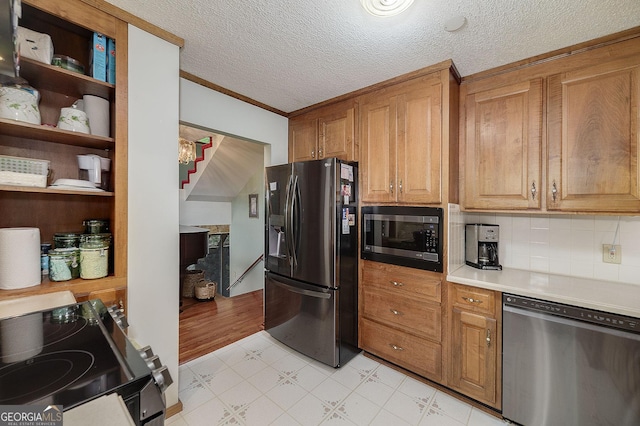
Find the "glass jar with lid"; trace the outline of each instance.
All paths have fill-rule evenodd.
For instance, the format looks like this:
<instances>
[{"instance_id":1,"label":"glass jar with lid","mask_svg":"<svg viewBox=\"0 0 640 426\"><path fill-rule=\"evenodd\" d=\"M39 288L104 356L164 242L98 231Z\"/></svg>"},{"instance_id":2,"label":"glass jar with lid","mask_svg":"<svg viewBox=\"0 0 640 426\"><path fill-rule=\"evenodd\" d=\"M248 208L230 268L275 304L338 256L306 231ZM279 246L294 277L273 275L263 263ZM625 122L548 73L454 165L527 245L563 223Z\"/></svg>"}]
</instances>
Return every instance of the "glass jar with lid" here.
<instances>
[{"instance_id":1,"label":"glass jar with lid","mask_svg":"<svg viewBox=\"0 0 640 426\"><path fill-rule=\"evenodd\" d=\"M78 248L80 241L80 234L76 233L55 233L53 238L54 244L55 249L65 248Z\"/></svg>"},{"instance_id":2,"label":"glass jar with lid","mask_svg":"<svg viewBox=\"0 0 640 426\"><path fill-rule=\"evenodd\" d=\"M100 233L98 234L83 234L80 238L80 277L84 279L94 279L104 277L108 275L108 270L109 248L111 240L111 233Z\"/></svg>"},{"instance_id":3,"label":"glass jar with lid","mask_svg":"<svg viewBox=\"0 0 640 426\"><path fill-rule=\"evenodd\" d=\"M79 249L75 248L60 248L49 251L49 279L52 281L65 281L78 278L80 276Z\"/></svg>"}]
</instances>

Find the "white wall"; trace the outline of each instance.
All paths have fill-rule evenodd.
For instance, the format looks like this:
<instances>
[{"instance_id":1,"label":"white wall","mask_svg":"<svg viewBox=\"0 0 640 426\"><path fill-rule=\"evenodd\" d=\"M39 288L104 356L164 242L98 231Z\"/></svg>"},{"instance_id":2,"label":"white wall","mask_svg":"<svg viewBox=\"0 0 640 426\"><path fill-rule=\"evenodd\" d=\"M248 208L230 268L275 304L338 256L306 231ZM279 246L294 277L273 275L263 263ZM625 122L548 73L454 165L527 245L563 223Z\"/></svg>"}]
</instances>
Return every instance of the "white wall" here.
<instances>
[{"instance_id":1,"label":"white wall","mask_svg":"<svg viewBox=\"0 0 640 426\"><path fill-rule=\"evenodd\" d=\"M457 264L464 263L464 254L455 255L464 250L464 223L486 223L500 225L500 243L499 250L500 262L503 267L610 281L640 284L640 217L619 216L566 215L479 214L463 213L455 214L455 208L450 215L451 243L450 241L452 271ZM613 244L619 222L619 229L616 243L622 245L622 258L621 264L604 263L602 257L602 244Z\"/></svg>"},{"instance_id":2,"label":"white wall","mask_svg":"<svg viewBox=\"0 0 640 426\"><path fill-rule=\"evenodd\" d=\"M180 224L189 226L208 225L227 225L231 223L232 217L232 202L216 202L194 201L184 201L181 196L180 205ZM180 190L182 194L185 190Z\"/></svg>"},{"instance_id":3,"label":"white wall","mask_svg":"<svg viewBox=\"0 0 640 426\"><path fill-rule=\"evenodd\" d=\"M232 203L233 215L230 230L230 285L264 252L264 170L260 170L253 176ZM264 265L262 261L249 272L245 278L230 291L230 297L264 288ZM258 194L258 218L250 218L248 213L249 207L249 194Z\"/></svg>"},{"instance_id":4,"label":"white wall","mask_svg":"<svg viewBox=\"0 0 640 426\"><path fill-rule=\"evenodd\" d=\"M287 163L288 155L288 119L284 117L212 90L187 80L180 78L180 118L182 122L198 126L221 133L264 143L271 145L270 156L267 160L271 165Z\"/></svg>"},{"instance_id":5,"label":"white wall","mask_svg":"<svg viewBox=\"0 0 640 426\"><path fill-rule=\"evenodd\" d=\"M130 25L129 29L128 122L129 131L128 168L128 318L130 323L129 336L142 345L149 345L168 368L174 380L174 384L166 392L167 407L178 403L179 246L178 167L177 155L179 82L179 48Z\"/></svg>"}]
</instances>

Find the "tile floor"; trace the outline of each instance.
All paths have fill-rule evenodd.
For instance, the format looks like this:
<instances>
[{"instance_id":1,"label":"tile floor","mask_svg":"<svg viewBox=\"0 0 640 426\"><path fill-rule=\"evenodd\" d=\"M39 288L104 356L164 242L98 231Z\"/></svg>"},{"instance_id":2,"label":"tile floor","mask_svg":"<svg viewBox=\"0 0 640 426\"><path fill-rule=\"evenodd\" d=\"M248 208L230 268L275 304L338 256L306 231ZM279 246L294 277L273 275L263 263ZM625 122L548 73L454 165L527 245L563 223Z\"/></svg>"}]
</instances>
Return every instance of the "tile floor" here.
<instances>
[{"instance_id":1,"label":"tile floor","mask_svg":"<svg viewBox=\"0 0 640 426\"><path fill-rule=\"evenodd\" d=\"M183 411L167 420L167 426L226 425L392 425L485 426L505 424L501 421L427 385L379 363L361 354L339 369L328 367L294 351L272 338L268 333L261 331L240 341L182 365L179 369L179 397L183 404Z\"/></svg>"}]
</instances>

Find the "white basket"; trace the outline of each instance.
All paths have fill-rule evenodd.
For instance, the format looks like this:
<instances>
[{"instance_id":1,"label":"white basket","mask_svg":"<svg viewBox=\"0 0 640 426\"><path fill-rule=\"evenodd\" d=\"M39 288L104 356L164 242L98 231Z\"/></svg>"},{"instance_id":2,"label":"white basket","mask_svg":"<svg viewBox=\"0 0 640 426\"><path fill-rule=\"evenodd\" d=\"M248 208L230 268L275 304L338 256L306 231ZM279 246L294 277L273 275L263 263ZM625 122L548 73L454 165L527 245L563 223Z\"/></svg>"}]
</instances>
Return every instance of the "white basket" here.
<instances>
[{"instance_id":1,"label":"white basket","mask_svg":"<svg viewBox=\"0 0 640 426\"><path fill-rule=\"evenodd\" d=\"M36 187L41 187L43 188L47 186L47 178L49 171L49 161L29 158L15 157L0 155L0 184L7 185L14 185Z\"/></svg>"}]
</instances>

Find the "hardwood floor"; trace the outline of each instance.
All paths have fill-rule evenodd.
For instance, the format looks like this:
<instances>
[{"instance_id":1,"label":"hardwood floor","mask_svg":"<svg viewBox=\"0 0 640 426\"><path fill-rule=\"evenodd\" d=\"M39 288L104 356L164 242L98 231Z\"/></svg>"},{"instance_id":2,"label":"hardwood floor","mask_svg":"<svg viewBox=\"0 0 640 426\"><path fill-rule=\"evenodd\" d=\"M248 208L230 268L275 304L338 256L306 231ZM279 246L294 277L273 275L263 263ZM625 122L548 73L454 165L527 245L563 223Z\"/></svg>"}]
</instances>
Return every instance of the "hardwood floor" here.
<instances>
[{"instance_id":1,"label":"hardwood floor","mask_svg":"<svg viewBox=\"0 0 640 426\"><path fill-rule=\"evenodd\" d=\"M179 315L179 364L185 363L264 329L263 304L263 291L259 290L237 296L226 298L218 294L213 301L202 302L192 298L182 299L182 311Z\"/></svg>"}]
</instances>

